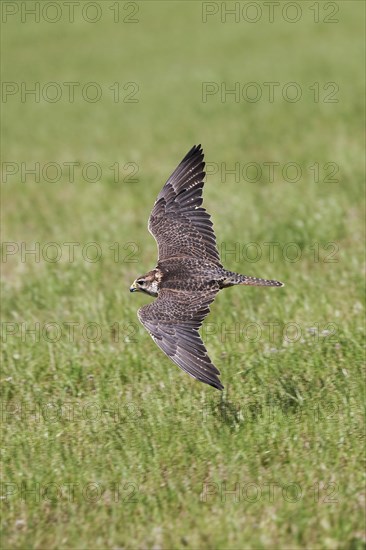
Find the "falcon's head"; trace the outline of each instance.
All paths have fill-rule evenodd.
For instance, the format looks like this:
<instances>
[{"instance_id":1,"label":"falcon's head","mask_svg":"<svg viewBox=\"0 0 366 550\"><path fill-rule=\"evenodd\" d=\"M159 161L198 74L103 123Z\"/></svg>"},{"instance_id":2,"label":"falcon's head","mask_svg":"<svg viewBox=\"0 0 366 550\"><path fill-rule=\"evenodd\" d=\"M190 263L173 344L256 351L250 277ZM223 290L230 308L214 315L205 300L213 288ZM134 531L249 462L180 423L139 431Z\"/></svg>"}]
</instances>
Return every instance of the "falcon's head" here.
<instances>
[{"instance_id":1,"label":"falcon's head","mask_svg":"<svg viewBox=\"0 0 366 550\"><path fill-rule=\"evenodd\" d=\"M140 291L148 294L157 298L158 294L159 285L161 278L161 274L159 270L155 269L155 270L151 271L145 275L137 278L130 287L130 292Z\"/></svg>"}]
</instances>

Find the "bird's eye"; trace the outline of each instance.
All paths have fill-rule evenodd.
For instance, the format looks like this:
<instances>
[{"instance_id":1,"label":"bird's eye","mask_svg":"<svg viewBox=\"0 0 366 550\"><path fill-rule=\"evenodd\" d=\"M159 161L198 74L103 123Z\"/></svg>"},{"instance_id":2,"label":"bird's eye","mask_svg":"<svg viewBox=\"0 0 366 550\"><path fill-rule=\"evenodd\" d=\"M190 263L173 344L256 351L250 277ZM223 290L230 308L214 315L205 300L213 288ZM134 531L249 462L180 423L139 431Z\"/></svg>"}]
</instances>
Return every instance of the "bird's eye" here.
<instances>
[{"instance_id":1,"label":"bird's eye","mask_svg":"<svg viewBox=\"0 0 366 550\"><path fill-rule=\"evenodd\" d=\"M137 284L142 285L144 281L142 280L137 280Z\"/></svg>"}]
</instances>

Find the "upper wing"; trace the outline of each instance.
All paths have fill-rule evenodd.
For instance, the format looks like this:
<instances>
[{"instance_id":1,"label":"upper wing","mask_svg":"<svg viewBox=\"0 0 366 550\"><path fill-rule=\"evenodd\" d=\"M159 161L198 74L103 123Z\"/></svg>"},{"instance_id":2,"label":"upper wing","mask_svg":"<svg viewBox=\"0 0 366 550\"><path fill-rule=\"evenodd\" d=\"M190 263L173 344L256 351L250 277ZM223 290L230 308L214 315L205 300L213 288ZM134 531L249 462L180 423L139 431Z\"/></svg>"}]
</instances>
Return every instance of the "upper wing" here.
<instances>
[{"instance_id":1,"label":"upper wing","mask_svg":"<svg viewBox=\"0 0 366 550\"><path fill-rule=\"evenodd\" d=\"M203 180L205 176L203 159L204 155L200 145L193 147L188 153L167 181L158 196L149 219L148 228L158 243L159 262L174 256L193 257L208 261L221 266L219 254L216 245L216 241L209 215L204 208L200 207L203 201L202 196Z\"/></svg>"},{"instance_id":2,"label":"upper wing","mask_svg":"<svg viewBox=\"0 0 366 550\"><path fill-rule=\"evenodd\" d=\"M154 302L139 309L138 314L139 319L157 344L177 365L191 376L218 389L224 389L218 377L220 373L208 356L207 351L200 337L198 330L204 318L209 312L209 305L214 299L219 289L215 288L202 292L191 292L162 289Z\"/></svg>"}]
</instances>

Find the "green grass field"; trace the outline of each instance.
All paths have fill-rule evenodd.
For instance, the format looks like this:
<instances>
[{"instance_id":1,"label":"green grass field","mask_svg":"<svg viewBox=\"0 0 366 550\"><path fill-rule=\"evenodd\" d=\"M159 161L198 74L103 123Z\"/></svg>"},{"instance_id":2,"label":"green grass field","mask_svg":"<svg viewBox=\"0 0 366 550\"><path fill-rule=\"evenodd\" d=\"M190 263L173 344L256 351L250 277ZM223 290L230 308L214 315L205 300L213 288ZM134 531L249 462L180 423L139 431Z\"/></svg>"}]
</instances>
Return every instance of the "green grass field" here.
<instances>
[{"instance_id":1,"label":"green grass field","mask_svg":"<svg viewBox=\"0 0 366 550\"><path fill-rule=\"evenodd\" d=\"M364 431L363 172L364 71L363 66L364 3L360 2L301 2L300 20L290 23L298 14L281 2L271 24L264 2L261 17L243 3L236 20L222 13L222 2L99 2L100 20L90 23L99 13L75 11L73 24L64 6L59 21L53 7L40 15L40 23L6 3L2 26L3 133L2 244L2 548L67 549L316 549L359 550L364 547ZM208 167L204 199L213 220L224 265L233 271L285 281L284 289L237 287L220 292L201 331L211 358L221 371L222 393L191 379L166 358L139 324L135 312L151 298L127 292L133 280L156 265L156 246L145 225L160 187L191 146L202 142Z\"/></svg>"}]
</instances>

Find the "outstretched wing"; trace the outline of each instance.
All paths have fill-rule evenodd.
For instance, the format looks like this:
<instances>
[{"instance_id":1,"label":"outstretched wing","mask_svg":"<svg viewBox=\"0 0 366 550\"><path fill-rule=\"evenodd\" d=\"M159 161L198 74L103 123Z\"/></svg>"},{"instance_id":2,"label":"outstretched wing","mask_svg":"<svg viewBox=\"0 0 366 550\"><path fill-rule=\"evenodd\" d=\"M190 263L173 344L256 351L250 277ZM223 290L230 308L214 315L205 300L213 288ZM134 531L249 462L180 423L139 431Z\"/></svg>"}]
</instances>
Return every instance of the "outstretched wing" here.
<instances>
[{"instance_id":1,"label":"outstretched wing","mask_svg":"<svg viewBox=\"0 0 366 550\"><path fill-rule=\"evenodd\" d=\"M216 245L216 240L209 214L201 205L203 201L202 196L205 175L204 168L204 155L200 145L193 147L184 158L165 184L158 196L149 219L148 228L157 241L159 261L163 261L172 257L194 257L221 266L219 254Z\"/></svg>"},{"instance_id":2,"label":"outstretched wing","mask_svg":"<svg viewBox=\"0 0 366 550\"><path fill-rule=\"evenodd\" d=\"M209 312L209 305L214 299L219 287L202 292L196 292L180 291L164 289L160 290L158 298L154 302L139 309L138 314L139 319L159 347L182 369L194 378L221 390L223 386L218 377L221 372L212 364L198 331L204 318Z\"/></svg>"}]
</instances>

